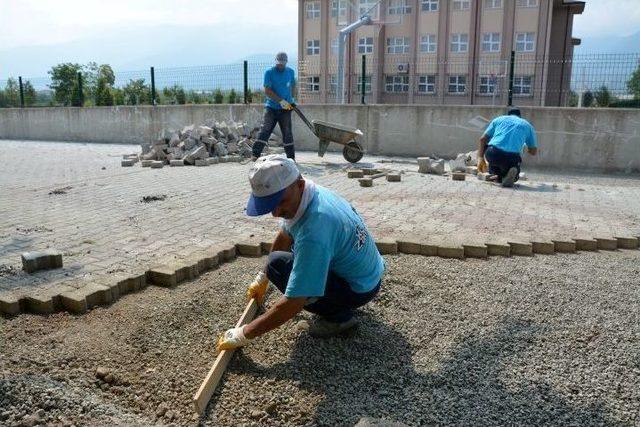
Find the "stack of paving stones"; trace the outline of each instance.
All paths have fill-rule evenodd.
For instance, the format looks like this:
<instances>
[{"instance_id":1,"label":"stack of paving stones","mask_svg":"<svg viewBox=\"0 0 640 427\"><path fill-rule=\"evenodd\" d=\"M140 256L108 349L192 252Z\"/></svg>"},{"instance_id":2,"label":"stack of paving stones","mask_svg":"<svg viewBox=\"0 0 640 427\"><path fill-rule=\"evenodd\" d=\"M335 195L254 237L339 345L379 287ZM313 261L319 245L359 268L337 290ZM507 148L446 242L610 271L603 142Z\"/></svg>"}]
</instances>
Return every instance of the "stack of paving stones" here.
<instances>
[{"instance_id":1,"label":"stack of paving stones","mask_svg":"<svg viewBox=\"0 0 640 427\"><path fill-rule=\"evenodd\" d=\"M166 165L175 166L191 165L196 166L208 166L213 164L229 162L238 162L245 158L251 157L251 150L259 129L255 127L250 129L246 123L234 122L214 122L209 125L192 125L186 126L180 131L163 131L157 141L149 144L142 144L142 155L130 154L124 155L121 163L123 167L134 166L139 160L142 167L161 168Z\"/></svg>"},{"instance_id":2,"label":"stack of paving stones","mask_svg":"<svg viewBox=\"0 0 640 427\"><path fill-rule=\"evenodd\" d=\"M17 315L23 312L46 314L64 310L76 314L81 314L96 306L111 304L123 295L141 290L150 285L165 287L173 287L183 282L191 280L225 262L231 261L238 256L257 257L268 254L271 250L271 243L251 241L218 245L194 254L189 258L155 266L132 274L117 273L99 281L87 283L78 288L63 286L53 289L38 291L19 298L9 294L0 294L0 314L7 316ZM637 250L640 246L640 236L607 236L554 239L538 238L531 240L518 239L480 243L439 243L409 240L380 239L375 242L379 251L382 255L410 254L458 259L521 256L548 255L574 253L578 251L600 251Z\"/></svg>"}]
</instances>

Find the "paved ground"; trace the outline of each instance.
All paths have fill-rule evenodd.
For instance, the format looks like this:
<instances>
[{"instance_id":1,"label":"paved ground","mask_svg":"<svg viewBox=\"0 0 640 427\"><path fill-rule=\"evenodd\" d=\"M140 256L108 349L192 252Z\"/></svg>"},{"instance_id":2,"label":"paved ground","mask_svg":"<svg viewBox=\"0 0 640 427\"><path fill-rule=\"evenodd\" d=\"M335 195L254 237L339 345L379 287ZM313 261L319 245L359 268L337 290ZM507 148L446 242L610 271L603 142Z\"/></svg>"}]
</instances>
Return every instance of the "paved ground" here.
<instances>
[{"instance_id":1,"label":"paved ground","mask_svg":"<svg viewBox=\"0 0 640 427\"><path fill-rule=\"evenodd\" d=\"M18 141L0 141L3 154L3 165L0 172L0 291L21 294L62 284L78 287L118 271L137 271L172 259L186 257L204 247L225 241L238 241L251 235L267 238L273 235L277 222L272 218L251 219L245 216L243 210L248 195L247 164L221 164L204 168L193 167L153 169L120 167L121 155L138 151L138 146ZM401 159L380 163L388 158L365 157L372 164L405 171L402 184L376 180L373 188L359 188L357 180L348 180L344 170L351 166L335 153L321 159L314 153L300 153L298 159L304 175L342 194L361 212L376 237L409 237L432 241L481 242L511 238L640 235L640 177L561 174L528 171L529 180L515 189L502 189L474 179L454 183L449 177L418 175L415 159ZM21 272L20 252L49 248L60 249L65 255L65 269L28 275ZM154 195L167 195L165 200L143 203L141 198Z\"/></svg>"}]
</instances>

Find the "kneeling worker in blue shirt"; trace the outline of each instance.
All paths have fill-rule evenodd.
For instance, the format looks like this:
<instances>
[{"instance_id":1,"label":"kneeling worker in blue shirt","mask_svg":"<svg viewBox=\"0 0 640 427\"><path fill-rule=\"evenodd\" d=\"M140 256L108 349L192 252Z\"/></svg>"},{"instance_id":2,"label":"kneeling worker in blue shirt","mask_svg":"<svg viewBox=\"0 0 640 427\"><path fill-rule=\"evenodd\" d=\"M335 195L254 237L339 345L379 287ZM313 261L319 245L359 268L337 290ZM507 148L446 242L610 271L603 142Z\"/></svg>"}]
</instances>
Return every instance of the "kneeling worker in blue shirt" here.
<instances>
[{"instance_id":1,"label":"kneeling worker in blue shirt","mask_svg":"<svg viewBox=\"0 0 640 427\"><path fill-rule=\"evenodd\" d=\"M304 309L317 315L308 328L311 336L324 337L338 334L355 326L354 310L372 300L379 291L385 264L363 220L352 206L340 196L302 177L294 161L279 155L270 155L258 159L251 169L249 175L252 191L247 207L247 215L257 216L269 213L282 219L281 229L275 240L264 271L259 274L249 288L248 296L262 302L270 280L283 295L268 311L243 327L230 329L218 340L218 350L237 348L246 344L251 340L283 324Z\"/></svg>"},{"instance_id":2,"label":"kneeling worker in blue shirt","mask_svg":"<svg viewBox=\"0 0 640 427\"><path fill-rule=\"evenodd\" d=\"M522 161L521 154L526 144L528 154L537 155L537 143L535 130L529 122L521 118L520 110L516 108L511 108L507 115L497 117L490 123L479 141L478 156L478 171L487 172L487 161L490 179L501 183L503 187L510 187L518 180Z\"/></svg>"}]
</instances>

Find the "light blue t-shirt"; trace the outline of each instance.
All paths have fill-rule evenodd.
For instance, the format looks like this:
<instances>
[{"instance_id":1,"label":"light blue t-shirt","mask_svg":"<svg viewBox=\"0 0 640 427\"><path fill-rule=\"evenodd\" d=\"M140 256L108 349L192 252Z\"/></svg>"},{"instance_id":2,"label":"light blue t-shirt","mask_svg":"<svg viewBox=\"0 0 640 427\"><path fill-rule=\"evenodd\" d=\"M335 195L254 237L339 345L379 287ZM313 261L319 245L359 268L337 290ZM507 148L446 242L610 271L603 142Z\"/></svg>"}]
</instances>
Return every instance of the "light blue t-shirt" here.
<instances>
[{"instance_id":1,"label":"light blue t-shirt","mask_svg":"<svg viewBox=\"0 0 640 427\"><path fill-rule=\"evenodd\" d=\"M286 289L285 296L292 298L299 297L320 297L324 295L327 276L330 271L346 281L355 293L364 293L372 290L380 281L385 269L384 260L378 251L374 241L362 219L352 206L341 197L320 186L316 186L316 192L303 215L290 229L285 226L283 228L293 239L293 251L294 257L293 268Z\"/></svg>"},{"instance_id":2,"label":"light blue t-shirt","mask_svg":"<svg viewBox=\"0 0 640 427\"><path fill-rule=\"evenodd\" d=\"M267 69L264 75L264 87L268 87L272 90L279 96L290 103L294 103L292 92L293 87L296 83L294 70L286 66L283 71L279 71L274 65L272 68ZM268 97L266 97L265 105L270 108L277 110L281 110L282 109L281 105Z\"/></svg>"},{"instance_id":3,"label":"light blue t-shirt","mask_svg":"<svg viewBox=\"0 0 640 427\"><path fill-rule=\"evenodd\" d=\"M491 121L484 133L484 134L491 138L488 144L506 152L515 153L521 153L525 144L530 148L537 147L536 133L532 125L527 121L514 115L504 115L498 117Z\"/></svg>"}]
</instances>

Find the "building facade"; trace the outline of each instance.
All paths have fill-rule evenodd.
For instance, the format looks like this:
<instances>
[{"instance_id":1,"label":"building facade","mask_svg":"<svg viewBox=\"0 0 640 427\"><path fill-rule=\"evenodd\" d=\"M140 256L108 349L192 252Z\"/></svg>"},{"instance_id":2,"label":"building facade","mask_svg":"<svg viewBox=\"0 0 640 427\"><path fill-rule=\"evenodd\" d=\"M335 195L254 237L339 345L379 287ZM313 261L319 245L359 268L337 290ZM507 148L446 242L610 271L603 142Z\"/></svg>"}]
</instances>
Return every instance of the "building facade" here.
<instances>
[{"instance_id":1,"label":"building facade","mask_svg":"<svg viewBox=\"0 0 640 427\"><path fill-rule=\"evenodd\" d=\"M582 13L586 2L570 0L381 0L299 0L299 39L298 48L301 100L305 102L331 103L338 101L337 86L338 31L365 14L371 16L373 24L360 27L347 38L345 69L345 95L349 102L361 102L364 69L365 103L425 104L507 104L511 51L515 51L513 78L513 103L520 105L564 105L569 95L573 48L580 40L572 37L573 15Z\"/></svg>"}]
</instances>

